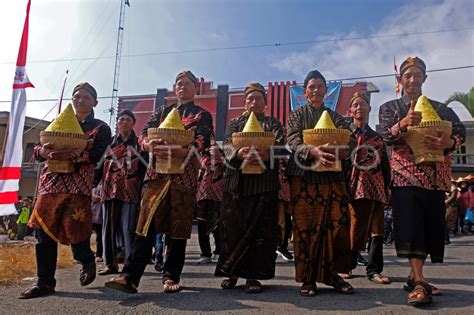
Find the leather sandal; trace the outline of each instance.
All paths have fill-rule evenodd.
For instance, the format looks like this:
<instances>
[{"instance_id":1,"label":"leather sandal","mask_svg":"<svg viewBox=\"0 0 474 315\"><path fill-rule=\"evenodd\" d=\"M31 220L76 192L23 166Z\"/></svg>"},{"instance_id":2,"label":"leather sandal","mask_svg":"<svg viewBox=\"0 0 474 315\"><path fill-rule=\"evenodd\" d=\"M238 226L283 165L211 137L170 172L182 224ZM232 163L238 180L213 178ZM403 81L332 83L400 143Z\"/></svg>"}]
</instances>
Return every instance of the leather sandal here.
<instances>
[{"instance_id":1,"label":"leather sandal","mask_svg":"<svg viewBox=\"0 0 474 315\"><path fill-rule=\"evenodd\" d=\"M31 287L25 289L20 293L19 298L20 299L27 299L39 297L55 293L55 288L51 286L46 285L37 283Z\"/></svg>"},{"instance_id":2,"label":"leather sandal","mask_svg":"<svg viewBox=\"0 0 474 315\"><path fill-rule=\"evenodd\" d=\"M98 275L102 275L117 274L119 273L118 269L107 267L105 267L105 268L98 271Z\"/></svg>"},{"instance_id":3,"label":"leather sandal","mask_svg":"<svg viewBox=\"0 0 474 315\"><path fill-rule=\"evenodd\" d=\"M383 275L376 273L378 274L374 274L368 277L369 280L375 283L380 284L390 284L391 282L389 278L385 276L381 276Z\"/></svg>"},{"instance_id":4,"label":"leather sandal","mask_svg":"<svg viewBox=\"0 0 474 315\"><path fill-rule=\"evenodd\" d=\"M414 284L415 282L413 278L408 278L407 282L406 283L403 287L404 290L408 292L410 292L414 289L415 285ZM431 295L434 296L440 296L443 294L441 289L440 289L435 286L428 283L429 286L430 284L431 291Z\"/></svg>"},{"instance_id":5,"label":"leather sandal","mask_svg":"<svg viewBox=\"0 0 474 315\"><path fill-rule=\"evenodd\" d=\"M166 280L163 285L163 289L164 293L174 293L178 292L182 290L182 287L176 282L172 280Z\"/></svg>"},{"instance_id":6,"label":"leather sandal","mask_svg":"<svg viewBox=\"0 0 474 315\"><path fill-rule=\"evenodd\" d=\"M105 286L109 288L113 289L126 293L131 294L135 294L138 292L136 287L129 278L121 276L117 278L113 278L105 283Z\"/></svg>"},{"instance_id":7,"label":"leather sandal","mask_svg":"<svg viewBox=\"0 0 474 315\"><path fill-rule=\"evenodd\" d=\"M316 283L303 283L303 284L300 289L300 293L302 296L309 297L315 296L317 293L316 289L317 289Z\"/></svg>"},{"instance_id":8,"label":"leather sandal","mask_svg":"<svg viewBox=\"0 0 474 315\"><path fill-rule=\"evenodd\" d=\"M353 288L349 283L345 281L341 278L337 279L329 286L335 287L334 288L338 293L345 294L350 294L352 293L354 289Z\"/></svg>"},{"instance_id":9,"label":"leather sandal","mask_svg":"<svg viewBox=\"0 0 474 315\"><path fill-rule=\"evenodd\" d=\"M432 302L431 289L429 284L425 282L420 281L416 281L414 289L408 294L407 298L407 302L412 305L427 304Z\"/></svg>"},{"instance_id":10,"label":"leather sandal","mask_svg":"<svg viewBox=\"0 0 474 315\"><path fill-rule=\"evenodd\" d=\"M230 278L228 279L224 279L221 283L221 288L224 289L234 289L236 286L238 279L239 278Z\"/></svg>"},{"instance_id":11,"label":"leather sandal","mask_svg":"<svg viewBox=\"0 0 474 315\"><path fill-rule=\"evenodd\" d=\"M246 284L246 293L259 293L263 291L263 289L262 285L259 281L251 279L247 279Z\"/></svg>"},{"instance_id":12,"label":"leather sandal","mask_svg":"<svg viewBox=\"0 0 474 315\"><path fill-rule=\"evenodd\" d=\"M80 278L79 276L81 286L85 286L90 284L95 280L96 276L96 265L94 261L91 262L83 265L80 272Z\"/></svg>"}]
</instances>

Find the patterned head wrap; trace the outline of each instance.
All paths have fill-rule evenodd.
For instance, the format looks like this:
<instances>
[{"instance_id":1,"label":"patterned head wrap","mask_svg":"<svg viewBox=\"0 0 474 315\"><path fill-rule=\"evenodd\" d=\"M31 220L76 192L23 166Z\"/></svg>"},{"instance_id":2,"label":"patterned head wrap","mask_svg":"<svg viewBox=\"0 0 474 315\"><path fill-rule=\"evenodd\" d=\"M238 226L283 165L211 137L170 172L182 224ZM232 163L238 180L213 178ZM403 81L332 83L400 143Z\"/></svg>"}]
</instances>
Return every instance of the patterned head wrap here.
<instances>
[{"instance_id":1,"label":"patterned head wrap","mask_svg":"<svg viewBox=\"0 0 474 315\"><path fill-rule=\"evenodd\" d=\"M423 73L426 73L426 66L423 60L417 57L414 57L414 58L410 56L404 61L403 62L400 67L400 75L404 75L402 74L409 68L413 66L417 67L423 71Z\"/></svg>"},{"instance_id":2,"label":"patterned head wrap","mask_svg":"<svg viewBox=\"0 0 474 315\"><path fill-rule=\"evenodd\" d=\"M72 96L73 95L78 91L82 89L86 90L96 101L97 99L97 93L94 87L87 82L82 82L84 83L79 83L73 90Z\"/></svg>"},{"instance_id":3,"label":"patterned head wrap","mask_svg":"<svg viewBox=\"0 0 474 315\"><path fill-rule=\"evenodd\" d=\"M355 92L352 96L350 100L350 101L349 105L351 106L352 104L357 98L361 98L366 101L366 102L370 107L370 103L369 96L365 93Z\"/></svg>"},{"instance_id":4,"label":"patterned head wrap","mask_svg":"<svg viewBox=\"0 0 474 315\"><path fill-rule=\"evenodd\" d=\"M175 80L175 83L180 79L184 77L186 77L192 81L196 87L199 86L199 82L195 75L190 71L188 70L183 70L185 71L181 71L177 76Z\"/></svg>"},{"instance_id":5,"label":"patterned head wrap","mask_svg":"<svg viewBox=\"0 0 474 315\"><path fill-rule=\"evenodd\" d=\"M260 92L263 96L266 103L266 93L265 89L260 83L256 83L252 82L247 85L245 89L244 94L246 96L251 93L251 92L256 91Z\"/></svg>"}]
</instances>

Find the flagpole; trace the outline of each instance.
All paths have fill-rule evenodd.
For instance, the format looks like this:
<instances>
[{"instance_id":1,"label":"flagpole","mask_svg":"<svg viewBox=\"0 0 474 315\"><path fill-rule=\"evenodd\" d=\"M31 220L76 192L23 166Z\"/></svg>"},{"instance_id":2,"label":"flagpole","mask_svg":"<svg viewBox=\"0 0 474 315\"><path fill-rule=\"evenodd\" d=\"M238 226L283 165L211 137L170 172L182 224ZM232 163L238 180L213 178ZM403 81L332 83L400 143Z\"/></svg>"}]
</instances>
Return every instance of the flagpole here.
<instances>
[{"instance_id":1,"label":"flagpole","mask_svg":"<svg viewBox=\"0 0 474 315\"><path fill-rule=\"evenodd\" d=\"M26 14L18 55L13 83L12 99L6 133L7 138L4 145L3 160L0 169L0 215L7 215L16 213L15 203L18 202L19 183L21 176L21 169L23 157L23 134L25 122L27 98L26 95L26 88L34 87L27 76L26 69L29 23L29 16L31 0L27 1Z\"/></svg>"},{"instance_id":2,"label":"flagpole","mask_svg":"<svg viewBox=\"0 0 474 315\"><path fill-rule=\"evenodd\" d=\"M66 84L68 74L69 70L66 70L66 74L65 75L62 89L60 98L59 102L58 113L58 115L61 111L63 96Z\"/></svg>"},{"instance_id":3,"label":"flagpole","mask_svg":"<svg viewBox=\"0 0 474 315\"><path fill-rule=\"evenodd\" d=\"M395 88L396 98L399 98L400 86L398 80L398 70L396 62L395 56L393 56L393 62L395 77Z\"/></svg>"}]
</instances>

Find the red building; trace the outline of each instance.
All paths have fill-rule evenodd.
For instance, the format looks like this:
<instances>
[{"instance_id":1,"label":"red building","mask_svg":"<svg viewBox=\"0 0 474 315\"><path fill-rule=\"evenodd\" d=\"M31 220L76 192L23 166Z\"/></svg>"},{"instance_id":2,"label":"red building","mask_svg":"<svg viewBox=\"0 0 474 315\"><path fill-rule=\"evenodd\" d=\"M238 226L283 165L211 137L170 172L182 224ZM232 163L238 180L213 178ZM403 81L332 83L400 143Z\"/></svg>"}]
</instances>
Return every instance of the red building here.
<instances>
[{"instance_id":1,"label":"red building","mask_svg":"<svg viewBox=\"0 0 474 315\"><path fill-rule=\"evenodd\" d=\"M222 140L226 127L231 119L239 116L244 110L244 89L229 89L229 85L219 85L215 89L212 82L207 82L201 77L198 94L195 99L195 103L209 111L213 117L216 136L216 140ZM158 89L156 94L152 95L143 95L119 97L119 110L128 109L133 111L137 119L135 130L138 134L148 121L150 116L154 113L156 107L166 104L167 105L175 103L177 99L173 91L169 91L166 89ZM296 81L290 82L269 82L266 88L268 93L266 113L277 118L286 126L288 115L291 110L290 97L290 86L296 85ZM341 89L336 108L337 112L345 116L347 113L349 100L354 92L367 92L370 96L370 93L379 92L378 88L371 82L360 81L353 83L343 83Z\"/></svg>"}]
</instances>

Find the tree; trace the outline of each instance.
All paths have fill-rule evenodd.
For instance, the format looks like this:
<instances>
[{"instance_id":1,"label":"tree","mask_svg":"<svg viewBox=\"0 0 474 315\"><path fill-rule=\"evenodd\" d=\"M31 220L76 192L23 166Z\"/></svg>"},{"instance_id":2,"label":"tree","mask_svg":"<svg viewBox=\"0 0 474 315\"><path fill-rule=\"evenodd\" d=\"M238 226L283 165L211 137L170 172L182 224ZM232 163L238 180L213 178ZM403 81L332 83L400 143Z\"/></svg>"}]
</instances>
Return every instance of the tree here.
<instances>
[{"instance_id":1,"label":"tree","mask_svg":"<svg viewBox=\"0 0 474 315\"><path fill-rule=\"evenodd\" d=\"M470 91L468 93L456 92L449 97L445 102L447 105L452 102L456 101L459 102L464 105L469 112L474 118L474 87L471 87Z\"/></svg>"}]
</instances>

